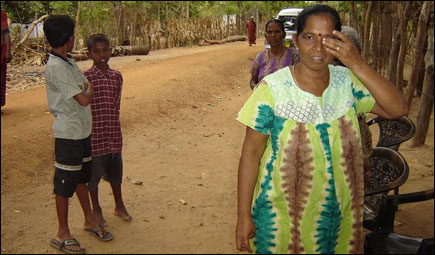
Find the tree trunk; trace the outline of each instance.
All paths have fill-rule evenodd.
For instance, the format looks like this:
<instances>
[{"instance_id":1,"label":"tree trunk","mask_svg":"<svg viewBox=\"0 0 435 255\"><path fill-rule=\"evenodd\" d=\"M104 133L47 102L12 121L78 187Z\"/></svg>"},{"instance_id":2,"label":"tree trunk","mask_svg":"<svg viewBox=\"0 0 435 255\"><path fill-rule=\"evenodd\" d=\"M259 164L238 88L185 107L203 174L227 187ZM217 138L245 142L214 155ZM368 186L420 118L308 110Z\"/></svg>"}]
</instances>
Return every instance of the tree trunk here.
<instances>
[{"instance_id":1,"label":"tree trunk","mask_svg":"<svg viewBox=\"0 0 435 255\"><path fill-rule=\"evenodd\" d=\"M359 23L359 25L360 31L359 29L361 44L361 56L364 57L364 53L363 48L365 44L365 35L364 31L365 27L365 22L364 20L367 15L368 10L368 6L369 2L360 2L360 3L362 6L362 15L361 13L362 18L362 22Z\"/></svg>"},{"instance_id":2,"label":"tree trunk","mask_svg":"<svg viewBox=\"0 0 435 255\"><path fill-rule=\"evenodd\" d=\"M166 32L168 30L167 26L168 28L168 1L165 1L165 22L164 20L165 27Z\"/></svg>"},{"instance_id":3,"label":"tree trunk","mask_svg":"<svg viewBox=\"0 0 435 255\"><path fill-rule=\"evenodd\" d=\"M408 21L409 21L412 4L412 1L408 1L405 5L403 12L403 17L400 17L400 25L398 31L399 34L400 32L400 49L398 59L397 61L396 76L395 75L396 86L399 90L403 92L404 85L403 82L403 75L406 55L408 46L407 29Z\"/></svg>"},{"instance_id":4,"label":"tree trunk","mask_svg":"<svg viewBox=\"0 0 435 255\"><path fill-rule=\"evenodd\" d=\"M230 34L230 15L228 14L226 14L227 21L226 28L226 36L228 37Z\"/></svg>"},{"instance_id":5,"label":"tree trunk","mask_svg":"<svg viewBox=\"0 0 435 255\"><path fill-rule=\"evenodd\" d=\"M256 23L256 38L258 38L259 24L260 26L259 21L259 11L258 2L256 2L256 15L255 19Z\"/></svg>"},{"instance_id":6,"label":"tree trunk","mask_svg":"<svg viewBox=\"0 0 435 255\"><path fill-rule=\"evenodd\" d=\"M425 62L423 61L421 62L420 62L418 79L416 85L416 92L418 97L420 97L421 96L424 82L425 70ZM427 49L427 43L425 43L425 45L423 47L422 55L425 56ZM426 31L426 36L424 40L427 42L427 33Z\"/></svg>"},{"instance_id":7,"label":"tree trunk","mask_svg":"<svg viewBox=\"0 0 435 255\"><path fill-rule=\"evenodd\" d=\"M392 14L394 6L390 3L383 3L382 13L381 20L382 20L381 31L379 38L380 51L381 59L380 64L383 76L384 74L385 76L386 69L387 63L388 65L389 55L389 51L391 48L392 39L392 35L393 23L392 25L393 16Z\"/></svg>"},{"instance_id":8,"label":"tree trunk","mask_svg":"<svg viewBox=\"0 0 435 255\"><path fill-rule=\"evenodd\" d=\"M353 1L351 1L350 4L350 26L359 31L358 23L358 13L356 5L357 4Z\"/></svg>"},{"instance_id":9,"label":"tree trunk","mask_svg":"<svg viewBox=\"0 0 435 255\"><path fill-rule=\"evenodd\" d=\"M414 6L413 9L416 12L411 12L412 18L412 37L416 38L416 34L418 29L419 18L421 13L422 6L422 2L424 1L412 1Z\"/></svg>"},{"instance_id":10,"label":"tree trunk","mask_svg":"<svg viewBox=\"0 0 435 255\"><path fill-rule=\"evenodd\" d=\"M237 1L238 11L237 18L236 16L237 22L237 34L240 35L241 33L241 15L242 17L241 8L241 1Z\"/></svg>"},{"instance_id":11,"label":"tree trunk","mask_svg":"<svg viewBox=\"0 0 435 255\"><path fill-rule=\"evenodd\" d=\"M189 1L186 1L186 19L189 20L190 14L190 12Z\"/></svg>"},{"instance_id":12,"label":"tree trunk","mask_svg":"<svg viewBox=\"0 0 435 255\"><path fill-rule=\"evenodd\" d=\"M180 10L179 15L180 19L180 23L183 23L183 19L184 9L183 1L180 1Z\"/></svg>"},{"instance_id":13,"label":"tree trunk","mask_svg":"<svg viewBox=\"0 0 435 255\"><path fill-rule=\"evenodd\" d=\"M370 44L370 31L372 12L375 1L370 1L369 4L366 15L365 14L364 33L364 38L363 43L364 41L363 48L363 55L364 59L368 62L368 58L370 50L369 48Z\"/></svg>"},{"instance_id":14,"label":"tree trunk","mask_svg":"<svg viewBox=\"0 0 435 255\"><path fill-rule=\"evenodd\" d=\"M408 89L407 98L408 109L410 110L412 105L412 101L414 94L415 88L417 84L419 72L420 62L423 61L423 54L422 54L425 41L428 22L429 15L431 10L430 5L432 2L425 1L423 4L419 20L415 44L416 49L413 63L413 67L408 85Z\"/></svg>"},{"instance_id":15,"label":"tree trunk","mask_svg":"<svg viewBox=\"0 0 435 255\"><path fill-rule=\"evenodd\" d=\"M79 36L78 36L80 32L80 23L79 21L80 17L81 5L81 1L78 1L77 11L75 19L75 38L74 49L80 49L81 47L81 45L79 45Z\"/></svg>"},{"instance_id":16,"label":"tree trunk","mask_svg":"<svg viewBox=\"0 0 435 255\"><path fill-rule=\"evenodd\" d=\"M406 28L405 26L408 19L405 15L405 11L410 7L410 1L404 2L405 10L399 2L397 5L397 14L393 21L400 20L399 24L394 37L393 41L393 45L390 51L388 72L389 74L389 81L394 84L401 90L403 89L400 84L396 82L396 78L398 58L400 50L400 46L402 42L401 38L406 37Z\"/></svg>"},{"instance_id":17,"label":"tree trunk","mask_svg":"<svg viewBox=\"0 0 435 255\"><path fill-rule=\"evenodd\" d=\"M219 40L212 40L205 38L198 44L201 46L203 46L209 44L222 44L230 42L241 41L245 41L247 40L246 36L237 35L235 36L230 36L226 38Z\"/></svg>"},{"instance_id":18,"label":"tree trunk","mask_svg":"<svg viewBox=\"0 0 435 255\"><path fill-rule=\"evenodd\" d=\"M137 16L137 12L138 11L134 10L134 14L132 24L131 22L130 38L130 45L133 46L136 44L135 41L136 36L135 35L136 20Z\"/></svg>"},{"instance_id":19,"label":"tree trunk","mask_svg":"<svg viewBox=\"0 0 435 255\"><path fill-rule=\"evenodd\" d=\"M124 40L124 17L123 12L122 3L123 2L119 3L119 7L118 12L119 12L118 21L118 44L121 46Z\"/></svg>"},{"instance_id":20,"label":"tree trunk","mask_svg":"<svg viewBox=\"0 0 435 255\"><path fill-rule=\"evenodd\" d=\"M379 31L381 16L379 12L380 12L380 2L373 2L375 3L373 7L372 16L372 21L371 36L370 47L371 53L370 51L371 58L371 62L370 62L375 69L379 72L378 60L379 60L378 48L379 44L378 43Z\"/></svg>"},{"instance_id":21,"label":"tree trunk","mask_svg":"<svg viewBox=\"0 0 435 255\"><path fill-rule=\"evenodd\" d=\"M434 45L433 30L430 30L428 38L428 49L426 52L425 60L426 66L424 82L423 91L420 104L420 107L417 119L416 128L416 132L412 140L411 147L419 146L424 144L426 138L430 120L433 109L434 99L433 97L434 93Z\"/></svg>"},{"instance_id":22,"label":"tree trunk","mask_svg":"<svg viewBox=\"0 0 435 255\"><path fill-rule=\"evenodd\" d=\"M159 22L161 27L164 27L162 26L161 17L161 13L160 15L161 11L160 12L161 8L161 2L159 1L157 1L157 19Z\"/></svg>"}]
</instances>

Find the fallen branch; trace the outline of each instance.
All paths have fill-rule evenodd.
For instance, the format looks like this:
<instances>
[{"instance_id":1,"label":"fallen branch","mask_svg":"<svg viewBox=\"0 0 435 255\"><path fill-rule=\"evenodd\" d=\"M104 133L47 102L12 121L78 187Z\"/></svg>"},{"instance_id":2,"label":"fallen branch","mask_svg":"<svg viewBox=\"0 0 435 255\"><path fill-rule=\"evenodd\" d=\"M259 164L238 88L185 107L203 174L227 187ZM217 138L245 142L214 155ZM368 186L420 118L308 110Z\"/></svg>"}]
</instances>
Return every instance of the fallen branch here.
<instances>
[{"instance_id":1,"label":"fallen branch","mask_svg":"<svg viewBox=\"0 0 435 255\"><path fill-rule=\"evenodd\" d=\"M37 24L48 17L50 15L43 15L43 16L33 22L32 23L29 29L28 28L28 32L25 35L20 41L20 42L17 43L16 48L17 48L27 40L27 39L30 35L36 25Z\"/></svg>"},{"instance_id":2,"label":"fallen branch","mask_svg":"<svg viewBox=\"0 0 435 255\"><path fill-rule=\"evenodd\" d=\"M147 55L149 52L149 46L147 45L139 45L137 46L115 46L113 47L111 57L117 56L138 55ZM72 51L70 55L73 59L77 61L80 60L87 60L88 58L87 54L87 49L83 49L81 50L76 50Z\"/></svg>"},{"instance_id":3,"label":"fallen branch","mask_svg":"<svg viewBox=\"0 0 435 255\"><path fill-rule=\"evenodd\" d=\"M230 42L239 41L246 41L246 36L242 36L239 35L235 36L230 36L226 38L219 40L212 40L204 38L199 44L199 46L201 46L208 45L204 43L213 44L222 44Z\"/></svg>"}]
</instances>

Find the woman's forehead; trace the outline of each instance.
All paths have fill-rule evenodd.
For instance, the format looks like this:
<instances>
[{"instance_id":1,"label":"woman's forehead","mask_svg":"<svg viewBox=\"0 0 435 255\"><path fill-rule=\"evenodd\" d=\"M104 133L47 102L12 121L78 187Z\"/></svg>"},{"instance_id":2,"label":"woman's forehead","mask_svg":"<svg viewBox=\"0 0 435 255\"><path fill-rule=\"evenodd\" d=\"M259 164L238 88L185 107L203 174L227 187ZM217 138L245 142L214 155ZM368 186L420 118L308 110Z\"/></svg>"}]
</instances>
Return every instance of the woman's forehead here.
<instances>
[{"instance_id":1,"label":"woman's forehead","mask_svg":"<svg viewBox=\"0 0 435 255\"><path fill-rule=\"evenodd\" d=\"M272 22L267 25L267 30L272 29L279 29L280 31L280 26L279 24L275 22Z\"/></svg>"},{"instance_id":2,"label":"woman's forehead","mask_svg":"<svg viewBox=\"0 0 435 255\"><path fill-rule=\"evenodd\" d=\"M303 30L303 33L309 32L312 33L325 35L323 34L332 34L333 29L334 31L335 25L333 19L329 15L325 14L320 14L318 15L313 15L309 17L306 21L305 26Z\"/></svg>"}]
</instances>

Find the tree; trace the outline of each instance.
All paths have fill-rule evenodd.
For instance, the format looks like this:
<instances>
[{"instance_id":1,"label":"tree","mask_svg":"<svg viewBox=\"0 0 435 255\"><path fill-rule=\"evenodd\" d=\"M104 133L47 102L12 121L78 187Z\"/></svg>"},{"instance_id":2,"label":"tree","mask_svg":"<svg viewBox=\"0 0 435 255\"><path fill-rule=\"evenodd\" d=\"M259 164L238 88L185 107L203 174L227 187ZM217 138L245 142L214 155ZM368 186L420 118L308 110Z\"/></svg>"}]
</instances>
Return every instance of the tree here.
<instances>
[{"instance_id":1,"label":"tree","mask_svg":"<svg viewBox=\"0 0 435 255\"><path fill-rule=\"evenodd\" d=\"M82 2L78 1L77 12L75 18L76 23L75 32L75 41L74 48L76 49L80 48L79 43L79 37L77 35L79 34L80 28L80 19L81 3Z\"/></svg>"},{"instance_id":2,"label":"tree","mask_svg":"<svg viewBox=\"0 0 435 255\"><path fill-rule=\"evenodd\" d=\"M373 11L375 3L374 1L370 1L365 16L364 30L363 45L362 49L363 51L363 57L367 62L368 60L369 55L370 49L369 51L370 41L370 28L372 21L371 17L373 16Z\"/></svg>"},{"instance_id":3,"label":"tree","mask_svg":"<svg viewBox=\"0 0 435 255\"><path fill-rule=\"evenodd\" d=\"M390 51L389 64L388 72L389 74L389 81L395 84L398 89L402 91L402 87L401 82L403 75L399 77L397 71L399 68L403 68L404 64L404 54L398 55L402 47L402 52L406 51L406 30L409 17L409 13L411 5L411 1L402 2L403 5L397 2L397 17L400 22L399 23L398 28L395 34L393 41L393 45Z\"/></svg>"},{"instance_id":4,"label":"tree","mask_svg":"<svg viewBox=\"0 0 435 255\"><path fill-rule=\"evenodd\" d=\"M381 18L380 16L381 23L381 28L378 39L378 50L380 58L378 62L380 69L381 73L385 75L386 67L388 64L389 56L389 52L391 48L392 38L392 30L393 26L392 21L393 20L392 15L396 6L387 2L381 2Z\"/></svg>"},{"instance_id":5,"label":"tree","mask_svg":"<svg viewBox=\"0 0 435 255\"><path fill-rule=\"evenodd\" d=\"M379 56L378 47L379 28L381 24L381 14L380 16L381 8L381 2L375 1L373 3L371 19L372 20L371 27L371 33L368 39L370 42L370 51L369 51L372 58L371 59L373 67L379 72L379 66L377 61ZM367 58L367 61L369 61L369 58Z\"/></svg>"},{"instance_id":6,"label":"tree","mask_svg":"<svg viewBox=\"0 0 435 255\"><path fill-rule=\"evenodd\" d=\"M4 10L9 18L14 22L17 22L23 24L29 24L38 17L51 13L50 1L1 1L2 10Z\"/></svg>"},{"instance_id":7,"label":"tree","mask_svg":"<svg viewBox=\"0 0 435 255\"><path fill-rule=\"evenodd\" d=\"M431 6L434 3L426 1L423 4L418 24L415 46L416 47L412 70L410 78L408 84L408 88L407 99L408 109L411 109L415 88L418 80L419 70L420 65L419 64L423 59L423 54L422 54L426 36L429 16L431 10Z\"/></svg>"},{"instance_id":8,"label":"tree","mask_svg":"<svg viewBox=\"0 0 435 255\"><path fill-rule=\"evenodd\" d=\"M356 4L354 1L351 1L350 4L350 12L349 25L358 31L359 31L358 23L358 12Z\"/></svg>"},{"instance_id":9,"label":"tree","mask_svg":"<svg viewBox=\"0 0 435 255\"><path fill-rule=\"evenodd\" d=\"M428 129L432 111L433 111L434 99L434 51L434 35L433 24L431 29L429 30L428 43L428 50L426 51L425 62L425 72L424 83L419 112L417 118L416 128L416 132L412 140L411 146L414 147L419 146L424 144Z\"/></svg>"}]
</instances>

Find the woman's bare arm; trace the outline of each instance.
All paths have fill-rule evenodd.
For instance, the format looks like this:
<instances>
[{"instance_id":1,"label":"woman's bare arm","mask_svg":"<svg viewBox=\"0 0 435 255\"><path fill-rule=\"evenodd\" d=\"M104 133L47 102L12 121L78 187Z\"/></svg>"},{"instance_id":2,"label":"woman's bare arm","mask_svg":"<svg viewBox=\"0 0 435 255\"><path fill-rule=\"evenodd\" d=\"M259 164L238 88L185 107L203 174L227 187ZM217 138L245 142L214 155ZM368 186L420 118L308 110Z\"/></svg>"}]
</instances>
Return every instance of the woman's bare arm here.
<instances>
[{"instance_id":1,"label":"woman's bare arm","mask_svg":"<svg viewBox=\"0 0 435 255\"><path fill-rule=\"evenodd\" d=\"M248 127L246 132L246 136L244 142L238 170L238 192L237 215L236 240L236 245L238 250L253 252L247 241L255 236L255 227L252 221L251 214L251 208L254 188L257 180L260 163L267 143L268 136L258 132Z\"/></svg>"},{"instance_id":2,"label":"woman's bare arm","mask_svg":"<svg viewBox=\"0 0 435 255\"><path fill-rule=\"evenodd\" d=\"M358 49L356 47L343 33L336 31L333 32L338 39L330 38L323 38L323 44L329 53L337 58L354 73L357 78L365 85L375 99L377 104L372 112L376 114L382 115L387 118L392 119L401 117L407 114L408 112L406 101L401 92L388 80L381 75L363 60Z\"/></svg>"}]
</instances>

